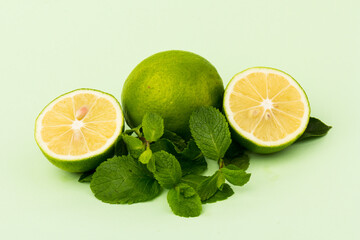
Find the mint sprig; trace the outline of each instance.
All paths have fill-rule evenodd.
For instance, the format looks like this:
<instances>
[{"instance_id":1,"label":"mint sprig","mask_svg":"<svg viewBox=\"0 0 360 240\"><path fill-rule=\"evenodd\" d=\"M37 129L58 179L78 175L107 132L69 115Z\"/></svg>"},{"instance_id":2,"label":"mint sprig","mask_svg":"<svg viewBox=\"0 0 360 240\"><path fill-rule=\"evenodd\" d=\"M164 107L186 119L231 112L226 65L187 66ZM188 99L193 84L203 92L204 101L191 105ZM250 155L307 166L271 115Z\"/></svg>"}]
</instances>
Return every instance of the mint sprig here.
<instances>
[{"instance_id":1,"label":"mint sprig","mask_svg":"<svg viewBox=\"0 0 360 240\"><path fill-rule=\"evenodd\" d=\"M232 142L228 124L220 111L212 107L199 107L191 116L189 122L192 138L186 141L175 133L164 129L164 121L159 115L152 113L147 113L138 127L125 131L115 146L114 157L104 162L94 171L84 173L79 177L79 182L90 182L90 187L96 197L100 200L108 203L129 204L151 200L160 194L162 188L168 189L167 200L170 207L174 214L183 217L195 217L200 215L202 211L202 204L212 203L224 200L233 195L234 191L231 185L238 186L243 186L250 180L251 174L246 172L250 164L247 150L236 142ZM322 136L326 134L331 127L315 118L311 118L304 134L297 141L308 138ZM220 167L211 176L200 176L207 168L206 159L217 160Z\"/></svg>"},{"instance_id":2,"label":"mint sprig","mask_svg":"<svg viewBox=\"0 0 360 240\"><path fill-rule=\"evenodd\" d=\"M193 112L190 118L190 129L197 145L206 157L218 161L219 165L219 169L211 176L199 183L196 189L202 201L205 202L212 198L214 199L209 202L225 199L233 194L231 190L227 188L224 192L223 188L226 180L233 185L242 186L249 181L250 175L245 172L249 165L249 160L248 156L245 152L245 149L236 143L232 143L229 128L224 116L220 111L212 107L202 107Z\"/></svg>"},{"instance_id":3,"label":"mint sprig","mask_svg":"<svg viewBox=\"0 0 360 240\"><path fill-rule=\"evenodd\" d=\"M193 113L190 120L190 127L194 139L186 141L174 133L164 130L164 121L158 114L149 113L145 115L142 122L138 127L125 131L115 150L119 156L108 160L100 165L92 176L82 176L82 181L91 181L90 185L91 189L97 198L107 203L134 203L153 199L159 194L162 188L169 189L168 196L168 203L173 212L177 215L185 217L191 217L198 216L202 209L201 204L225 200L234 193L230 186L224 182L227 180L236 185L246 184L243 178L250 177L244 172L248 165L248 158L243 148L231 143L230 132L225 118L217 109L210 107L201 107ZM219 169L210 177L198 175L208 168L205 157L219 161ZM232 169L232 165L238 169Z\"/></svg>"}]
</instances>

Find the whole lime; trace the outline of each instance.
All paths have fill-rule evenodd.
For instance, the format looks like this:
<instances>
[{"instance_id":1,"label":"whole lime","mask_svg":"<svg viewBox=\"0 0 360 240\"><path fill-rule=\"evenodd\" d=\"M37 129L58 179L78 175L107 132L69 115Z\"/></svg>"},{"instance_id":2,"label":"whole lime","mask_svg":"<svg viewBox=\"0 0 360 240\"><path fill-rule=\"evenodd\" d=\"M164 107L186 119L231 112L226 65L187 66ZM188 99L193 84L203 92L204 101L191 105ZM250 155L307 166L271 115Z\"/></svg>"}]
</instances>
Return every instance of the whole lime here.
<instances>
[{"instance_id":1,"label":"whole lime","mask_svg":"<svg viewBox=\"0 0 360 240\"><path fill-rule=\"evenodd\" d=\"M133 128L141 124L142 119L146 112L152 112L161 115L164 119L165 128L178 134L184 137L190 137L189 123L189 119L192 112L197 108L201 106L213 106L221 109L224 89L222 80L214 66L204 58L196 54L186 51L172 50L155 54L147 58L135 67L126 80L123 87L121 99L124 115L128 125Z\"/></svg>"}]
</instances>

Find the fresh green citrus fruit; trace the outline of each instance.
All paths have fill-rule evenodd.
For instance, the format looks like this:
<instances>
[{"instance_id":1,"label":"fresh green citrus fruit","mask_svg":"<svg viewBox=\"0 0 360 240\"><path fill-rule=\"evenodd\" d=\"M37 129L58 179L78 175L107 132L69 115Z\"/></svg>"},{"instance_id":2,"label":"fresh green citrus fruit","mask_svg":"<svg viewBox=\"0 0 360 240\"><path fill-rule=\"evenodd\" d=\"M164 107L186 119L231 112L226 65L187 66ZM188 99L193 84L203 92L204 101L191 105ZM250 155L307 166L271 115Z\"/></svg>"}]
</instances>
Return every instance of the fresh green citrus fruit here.
<instances>
[{"instance_id":1,"label":"fresh green citrus fruit","mask_svg":"<svg viewBox=\"0 0 360 240\"><path fill-rule=\"evenodd\" d=\"M97 90L85 89L79 89L60 96L47 105L41 112L36 120L35 127L35 139L41 150L51 163L64 170L71 172L84 172L96 168L101 162L105 160L113 154L114 146L120 135L123 128L124 123L122 111L118 102L114 97L109 94Z\"/></svg>"},{"instance_id":2,"label":"fresh green citrus fruit","mask_svg":"<svg viewBox=\"0 0 360 240\"><path fill-rule=\"evenodd\" d=\"M190 52L173 50L158 53L149 57L141 62L130 74L124 84L121 99L125 117L128 124L132 128L138 126L146 112L152 112L161 115L164 119L165 128L186 137L190 135L189 126L189 119L192 112L197 108L201 106L210 106L221 107L224 88L222 81L214 66L205 59L200 56Z\"/></svg>"},{"instance_id":3,"label":"fresh green citrus fruit","mask_svg":"<svg viewBox=\"0 0 360 240\"><path fill-rule=\"evenodd\" d=\"M277 69L262 67L254 67L246 70L235 75L230 81L225 91L223 104L225 114L234 133L235 138L243 145L254 152L263 154L275 152L283 149L288 146L300 137L305 130L309 120L310 114L310 106L306 94L299 84L289 75Z\"/></svg>"}]
</instances>

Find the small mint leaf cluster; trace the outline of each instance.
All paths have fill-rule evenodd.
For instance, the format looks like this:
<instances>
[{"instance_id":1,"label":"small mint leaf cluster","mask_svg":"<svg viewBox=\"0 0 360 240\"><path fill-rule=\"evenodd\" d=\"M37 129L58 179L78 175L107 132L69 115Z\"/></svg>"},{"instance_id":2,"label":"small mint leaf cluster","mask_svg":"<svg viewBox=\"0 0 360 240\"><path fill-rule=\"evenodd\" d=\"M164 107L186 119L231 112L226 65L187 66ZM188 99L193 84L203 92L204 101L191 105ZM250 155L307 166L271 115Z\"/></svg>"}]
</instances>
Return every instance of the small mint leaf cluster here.
<instances>
[{"instance_id":1,"label":"small mint leaf cluster","mask_svg":"<svg viewBox=\"0 0 360 240\"><path fill-rule=\"evenodd\" d=\"M79 178L79 182L90 182L90 187L96 198L104 202L114 204L130 204L152 200L160 194L162 189L168 189L167 200L170 207L174 214L184 217L195 217L200 215L202 211L202 204L206 204L224 200L235 194L231 186L243 186L250 180L251 174L246 172L249 166L249 156L242 146L232 141L228 124L223 114L218 110L212 107L200 107L192 113L189 123L192 138L187 141L174 133L164 129L164 120L158 115L154 113L147 113L138 127L125 131L115 146L114 157L100 164L95 171L83 173ZM322 136L326 134L331 128L315 118L311 118L304 134L298 141L308 138ZM217 161L219 168L210 176L201 175L207 168L206 159Z\"/></svg>"},{"instance_id":2,"label":"small mint leaf cluster","mask_svg":"<svg viewBox=\"0 0 360 240\"><path fill-rule=\"evenodd\" d=\"M196 143L206 157L212 160L218 161L219 165L219 169L214 174L199 182L196 188L202 201L206 201L210 199L218 193L224 195L225 192L232 195L233 192L230 186L225 184L226 179L230 183L237 186L242 186L248 182L251 175L245 172L249 165L249 158L241 147L232 142L231 136L227 122L223 114L220 113L217 109L210 107L200 107L190 116L190 129L193 137ZM223 191L225 185L227 190Z\"/></svg>"},{"instance_id":3,"label":"small mint leaf cluster","mask_svg":"<svg viewBox=\"0 0 360 240\"><path fill-rule=\"evenodd\" d=\"M233 195L234 193L229 184L224 183L228 177L230 183L239 183L234 178L241 175L234 170L230 173L223 170L227 162L244 166L249 166L249 159L240 145L231 144L230 132L225 118L217 109L210 107L204 107L195 111L192 115L189 123L193 138L186 141L176 134L164 129L164 121L158 114L150 113L145 115L140 126L124 132L115 149L115 156L102 163L95 171L85 173L80 177L79 182L90 182L90 187L96 197L103 202L118 204L129 204L151 200L160 194L162 188L169 190L167 197L168 203L174 214L184 217L195 217L200 215L202 210L202 204L224 200ZM204 176L200 175L207 169L206 158L222 162L221 168L211 176ZM240 172L244 174L244 167Z\"/></svg>"}]
</instances>

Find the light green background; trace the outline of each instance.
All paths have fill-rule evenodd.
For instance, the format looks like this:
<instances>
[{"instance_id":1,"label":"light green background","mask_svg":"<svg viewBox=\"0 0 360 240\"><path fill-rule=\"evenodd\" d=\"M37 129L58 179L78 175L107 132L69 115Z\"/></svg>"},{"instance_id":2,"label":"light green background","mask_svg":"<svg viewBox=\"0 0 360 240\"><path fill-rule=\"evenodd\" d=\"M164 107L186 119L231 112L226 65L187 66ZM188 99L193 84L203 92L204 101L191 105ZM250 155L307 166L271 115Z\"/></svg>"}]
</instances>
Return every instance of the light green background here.
<instances>
[{"instance_id":1,"label":"light green background","mask_svg":"<svg viewBox=\"0 0 360 240\"><path fill-rule=\"evenodd\" d=\"M359 115L360 4L357 0L247 1L178 1L162 0L154 1L28 0L0 0L0 76L1 84L0 195L0 238L5 239L245 239L359 239L360 190ZM152 202L130 205L111 205L100 202L92 194L88 185L77 183L78 174L66 173L51 165L40 152L33 138L34 121L37 115L49 101L61 94L80 87L96 88L110 93L120 99L123 82L136 64L151 54L167 49L182 49L200 54L215 65L226 84L233 75L246 68L259 65L279 68L291 74L303 86L311 102L312 114L334 127L326 137L295 145L280 153L268 156L251 155L251 180L244 188L235 188L235 195L226 201L205 206L200 217L191 219L181 218L172 214L166 202L166 191ZM216 168L212 162L208 175Z\"/></svg>"}]
</instances>

